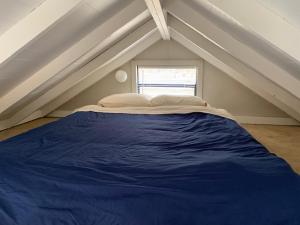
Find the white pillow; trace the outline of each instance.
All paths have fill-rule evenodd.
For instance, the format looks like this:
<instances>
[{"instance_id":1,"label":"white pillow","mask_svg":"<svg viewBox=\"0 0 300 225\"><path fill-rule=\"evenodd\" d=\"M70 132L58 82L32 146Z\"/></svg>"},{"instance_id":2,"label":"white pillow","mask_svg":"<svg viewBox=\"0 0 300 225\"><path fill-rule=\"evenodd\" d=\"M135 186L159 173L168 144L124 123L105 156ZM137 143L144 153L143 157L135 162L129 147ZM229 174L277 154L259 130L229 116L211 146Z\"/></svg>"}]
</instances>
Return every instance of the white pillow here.
<instances>
[{"instance_id":1,"label":"white pillow","mask_svg":"<svg viewBox=\"0 0 300 225\"><path fill-rule=\"evenodd\" d=\"M105 97L101 99L97 104L103 107L147 107L151 106L150 99L148 96L140 94L132 93L126 93L122 94L116 94Z\"/></svg>"},{"instance_id":2,"label":"white pillow","mask_svg":"<svg viewBox=\"0 0 300 225\"><path fill-rule=\"evenodd\" d=\"M195 96L174 95L173 95L160 95L151 99L151 105L153 106L157 106L176 105L180 105L199 106L207 106L207 104L202 98Z\"/></svg>"}]
</instances>

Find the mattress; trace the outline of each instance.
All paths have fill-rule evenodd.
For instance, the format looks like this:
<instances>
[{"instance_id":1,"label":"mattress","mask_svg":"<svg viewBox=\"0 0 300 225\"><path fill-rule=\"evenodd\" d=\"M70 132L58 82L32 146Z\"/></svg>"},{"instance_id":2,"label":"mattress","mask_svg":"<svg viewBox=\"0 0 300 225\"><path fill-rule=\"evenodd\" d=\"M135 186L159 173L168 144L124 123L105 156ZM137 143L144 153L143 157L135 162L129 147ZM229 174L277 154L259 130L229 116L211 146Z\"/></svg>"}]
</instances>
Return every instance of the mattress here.
<instances>
[{"instance_id":1,"label":"mattress","mask_svg":"<svg viewBox=\"0 0 300 225\"><path fill-rule=\"evenodd\" d=\"M0 223L4 225L65 224L88 225L239 225L300 225L300 178L284 160L271 153L245 130L225 110L218 110L208 107L175 107L111 109L89 106L80 109L67 117L7 140L0 142Z\"/></svg>"}]
</instances>

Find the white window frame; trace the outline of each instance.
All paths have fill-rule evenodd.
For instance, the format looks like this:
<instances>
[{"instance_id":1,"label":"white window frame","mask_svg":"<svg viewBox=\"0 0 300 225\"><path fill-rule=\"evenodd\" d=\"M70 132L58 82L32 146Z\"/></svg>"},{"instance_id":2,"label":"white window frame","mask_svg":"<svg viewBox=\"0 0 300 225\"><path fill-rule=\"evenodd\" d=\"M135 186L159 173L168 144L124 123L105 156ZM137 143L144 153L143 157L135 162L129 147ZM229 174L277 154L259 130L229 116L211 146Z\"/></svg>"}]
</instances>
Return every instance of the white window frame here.
<instances>
[{"instance_id":1,"label":"white window frame","mask_svg":"<svg viewBox=\"0 0 300 225\"><path fill-rule=\"evenodd\" d=\"M199 59L201 60L134 60L131 62L132 74L132 92L137 93L137 80L138 72L137 70L138 66L143 66L148 67L146 66L155 67L169 67L167 66L174 67L195 67L196 69L196 96L203 98L203 68L203 60Z\"/></svg>"}]
</instances>

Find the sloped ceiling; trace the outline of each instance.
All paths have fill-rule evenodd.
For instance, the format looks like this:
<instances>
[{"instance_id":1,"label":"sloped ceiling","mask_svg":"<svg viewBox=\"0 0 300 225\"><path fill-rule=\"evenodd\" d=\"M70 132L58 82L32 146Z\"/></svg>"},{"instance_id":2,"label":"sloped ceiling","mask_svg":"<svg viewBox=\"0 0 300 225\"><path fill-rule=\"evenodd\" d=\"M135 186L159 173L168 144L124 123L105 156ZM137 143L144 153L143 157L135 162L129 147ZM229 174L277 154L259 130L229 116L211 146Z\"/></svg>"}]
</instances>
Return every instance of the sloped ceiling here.
<instances>
[{"instance_id":1,"label":"sloped ceiling","mask_svg":"<svg viewBox=\"0 0 300 225\"><path fill-rule=\"evenodd\" d=\"M285 1L279 0L257 0L257 1L268 9L272 11L276 14L280 16L281 18L297 28L298 29L300 29L300 16L299 12L300 6L300 1L296 0L283 0Z\"/></svg>"},{"instance_id":2,"label":"sloped ceiling","mask_svg":"<svg viewBox=\"0 0 300 225\"><path fill-rule=\"evenodd\" d=\"M259 0L253 1L215 0L144 0L67 0L63 3L66 9L64 14L57 18L47 27L42 28L19 50L0 65L0 129L4 129L15 125L21 122L43 116L52 111L79 92L89 87L92 83L102 78L93 77L93 72L100 69L104 76L112 69L129 60L142 49L146 48L160 39L159 31L163 39L174 39L204 58L209 59L211 63L230 74L237 80L255 91L260 95L283 110L294 118L300 120L300 49L295 47L300 37L299 24L299 15L294 6L298 4L296 0L278 1ZM3 35L8 35L10 30L15 29L15 33L21 32L25 29L37 29L34 27L17 27L18 23L30 18L33 12L37 14L50 1L57 1L58 6L63 2L54 0L6 0L0 2L0 40ZM166 18L169 13L170 23Z\"/></svg>"},{"instance_id":3,"label":"sloped ceiling","mask_svg":"<svg viewBox=\"0 0 300 225\"><path fill-rule=\"evenodd\" d=\"M1 20L0 27L0 35L1 35L7 30L19 21L21 20L32 11L45 1L46 0L13 0L15 1L9 0L1 0L0 3L0 9L2 9L0 15L0 22Z\"/></svg>"},{"instance_id":4,"label":"sloped ceiling","mask_svg":"<svg viewBox=\"0 0 300 225\"><path fill-rule=\"evenodd\" d=\"M96 0L87 0L74 9L73 11L51 29L46 32L34 42L26 46L19 54L14 56L14 58L0 68L1 75L0 92L0 96L4 95L18 84L25 80L50 61L52 60L79 40L106 20L113 14L130 2L126 0L122 1L100 0L101 4Z\"/></svg>"},{"instance_id":5,"label":"sloped ceiling","mask_svg":"<svg viewBox=\"0 0 300 225\"><path fill-rule=\"evenodd\" d=\"M100 13L92 8L97 6L95 3L93 7L89 7L89 2L97 2L88 0L89 1L83 1L81 5L74 10L59 23L51 29L46 32L41 38L26 47L19 55L27 54L27 50L37 49L38 53L35 57L29 58L26 62L31 71L29 72L23 67L19 68L20 64L13 62L14 59L4 65L0 70L2 77L5 77L5 69L9 66L17 66L16 71L9 75L15 84L13 87L5 88L10 91L2 94L2 99L10 100L12 95L16 93L25 92L27 88L31 88L31 84L35 83L30 81L45 79L40 85L27 92L26 96L18 96L20 100L12 99L12 101L16 101L8 110L3 111L4 118L10 116L11 112L15 111L24 104L48 89L69 73L75 70L89 61L89 60L108 48L127 33L136 28L140 23L145 21L149 15L143 2L123 1L115 3L111 10L101 7ZM9 86L9 82L3 82L3 86ZM117 22L126 15L123 22ZM111 18L111 14L115 15L118 19ZM49 67L57 71L48 70ZM69 62L73 63L71 67L70 66ZM104 11L105 17L101 12ZM11 101L5 101L7 104ZM43 60L43 63L38 63ZM29 83L26 85L22 84Z\"/></svg>"},{"instance_id":6,"label":"sloped ceiling","mask_svg":"<svg viewBox=\"0 0 300 225\"><path fill-rule=\"evenodd\" d=\"M286 17L282 17L281 15L276 13L268 7L265 6L266 2L262 5L260 1L243 1L228 0L224 1L220 0L210 0L206 7L215 7L224 14L218 17L223 17L224 21L226 17L231 19L227 19L227 23L223 23L223 29L230 31L232 35L244 42L251 47L258 51L263 55L271 59L286 70L292 75L300 78L299 72L300 64L300 49L295 47L295 45L300 38L300 30L289 22ZM200 0L192 0L188 3L193 5L199 7L202 5ZM281 1L286 5L294 1L288 0L290 1ZM235 23L239 26L234 26L233 23ZM281 7L276 7L280 10L281 10ZM288 15L295 14L294 12ZM276 1L274 1L274 6Z\"/></svg>"}]
</instances>

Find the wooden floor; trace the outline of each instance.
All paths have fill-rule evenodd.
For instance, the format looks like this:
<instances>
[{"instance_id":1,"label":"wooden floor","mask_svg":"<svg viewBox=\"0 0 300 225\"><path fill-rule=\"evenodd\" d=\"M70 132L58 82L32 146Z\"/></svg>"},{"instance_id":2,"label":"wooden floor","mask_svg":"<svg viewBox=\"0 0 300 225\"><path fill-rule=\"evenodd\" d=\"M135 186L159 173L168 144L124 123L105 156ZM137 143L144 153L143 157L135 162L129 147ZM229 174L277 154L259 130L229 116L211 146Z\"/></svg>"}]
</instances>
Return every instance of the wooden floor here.
<instances>
[{"instance_id":1,"label":"wooden floor","mask_svg":"<svg viewBox=\"0 0 300 225\"><path fill-rule=\"evenodd\" d=\"M43 118L19 125L9 129L3 130L5 131L0 131L0 141L17 135L23 133L32 129L57 120L57 118Z\"/></svg>"},{"instance_id":2,"label":"wooden floor","mask_svg":"<svg viewBox=\"0 0 300 225\"><path fill-rule=\"evenodd\" d=\"M283 126L261 125L241 125L245 128L260 142L268 148L270 152L272 152L285 159L293 168L296 171L300 174L300 126ZM43 118L31 122L20 125L10 129L5 130L0 132L0 141L16 135L22 133L31 129L48 123L58 119L52 118Z\"/></svg>"},{"instance_id":3,"label":"wooden floor","mask_svg":"<svg viewBox=\"0 0 300 225\"><path fill-rule=\"evenodd\" d=\"M296 172L300 174L300 126L283 126L261 125L241 125L248 130L248 132L267 148L268 150L285 159L293 168Z\"/></svg>"}]
</instances>

